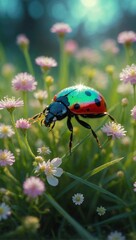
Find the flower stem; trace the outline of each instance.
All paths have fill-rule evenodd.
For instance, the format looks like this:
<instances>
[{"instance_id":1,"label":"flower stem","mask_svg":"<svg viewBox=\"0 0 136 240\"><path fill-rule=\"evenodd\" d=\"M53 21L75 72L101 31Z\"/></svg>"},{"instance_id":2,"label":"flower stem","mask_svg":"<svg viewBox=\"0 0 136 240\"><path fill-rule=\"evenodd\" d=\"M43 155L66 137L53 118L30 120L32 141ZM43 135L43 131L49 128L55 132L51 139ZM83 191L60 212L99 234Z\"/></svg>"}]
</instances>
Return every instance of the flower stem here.
<instances>
[{"instance_id":1,"label":"flower stem","mask_svg":"<svg viewBox=\"0 0 136 240\"><path fill-rule=\"evenodd\" d=\"M43 71L43 76L44 86L44 90L47 90L48 96L48 104L49 104L51 100L50 91L48 84L46 82L46 77L48 76L49 70L45 70L47 71Z\"/></svg>"},{"instance_id":2,"label":"flower stem","mask_svg":"<svg viewBox=\"0 0 136 240\"><path fill-rule=\"evenodd\" d=\"M62 89L67 86L66 79L66 74L67 66L66 61L67 63L66 59L66 55L64 50L64 46L65 40L64 42L64 37L60 37L59 39L60 43L60 68L59 79L59 83L60 89Z\"/></svg>"},{"instance_id":3,"label":"flower stem","mask_svg":"<svg viewBox=\"0 0 136 240\"><path fill-rule=\"evenodd\" d=\"M1 63L7 62L6 61L6 57L5 50L1 42L0 45L0 59Z\"/></svg>"},{"instance_id":4,"label":"flower stem","mask_svg":"<svg viewBox=\"0 0 136 240\"><path fill-rule=\"evenodd\" d=\"M24 107L24 115L26 119L28 115L27 104L28 104L27 97L27 92L25 91L23 91L23 95Z\"/></svg>"},{"instance_id":5,"label":"flower stem","mask_svg":"<svg viewBox=\"0 0 136 240\"><path fill-rule=\"evenodd\" d=\"M13 112L10 112L11 119L12 125L16 135L17 140L20 146L20 149L22 149L22 143L19 136L17 129L15 125L15 121Z\"/></svg>"},{"instance_id":6,"label":"flower stem","mask_svg":"<svg viewBox=\"0 0 136 240\"><path fill-rule=\"evenodd\" d=\"M83 239L90 240L94 240L95 238L84 228L73 218L57 203L53 197L48 194L45 194L45 196L48 201L59 213L60 214L67 220L80 235L81 237L82 235Z\"/></svg>"},{"instance_id":7,"label":"flower stem","mask_svg":"<svg viewBox=\"0 0 136 240\"><path fill-rule=\"evenodd\" d=\"M109 136L103 143L101 147L103 148L104 147L111 141L111 138Z\"/></svg>"},{"instance_id":8,"label":"flower stem","mask_svg":"<svg viewBox=\"0 0 136 240\"><path fill-rule=\"evenodd\" d=\"M30 154L34 159L35 161L35 157L36 157L32 151L30 146L28 142L27 136L27 132L25 131L24 139L25 141L26 146Z\"/></svg>"},{"instance_id":9,"label":"flower stem","mask_svg":"<svg viewBox=\"0 0 136 240\"><path fill-rule=\"evenodd\" d=\"M4 147L8 149L8 142L7 138L5 138L3 139L4 145Z\"/></svg>"},{"instance_id":10,"label":"flower stem","mask_svg":"<svg viewBox=\"0 0 136 240\"><path fill-rule=\"evenodd\" d=\"M136 102L136 91L135 84L133 84L133 88L134 96L134 106Z\"/></svg>"},{"instance_id":11,"label":"flower stem","mask_svg":"<svg viewBox=\"0 0 136 240\"><path fill-rule=\"evenodd\" d=\"M123 124L124 124L125 120L125 116L126 110L125 112L126 108L126 107L123 106L122 108L121 115L120 123Z\"/></svg>"},{"instance_id":12,"label":"flower stem","mask_svg":"<svg viewBox=\"0 0 136 240\"><path fill-rule=\"evenodd\" d=\"M4 173L6 174L8 178L12 179L17 185L18 183L17 179L13 176L7 167L4 168Z\"/></svg>"},{"instance_id":13,"label":"flower stem","mask_svg":"<svg viewBox=\"0 0 136 240\"><path fill-rule=\"evenodd\" d=\"M126 60L127 64L131 64L131 58L133 53L132 50L131 45L129 45L125 44L124 47L125 45L125 50Z\"/></svg>"},{"instance_id":14,"label":"flower stem","mask_svg":"<svg viewBox=\"0 0 136 240\"><path fill-rule=\"evenodd\" d=\"M45 81L48 74L48 71L43 71L43 76L44 86L44 90L46 90L46 81Z\"/></svg>"},{"instance_id":15,"label":"flower stem","mask_svg":"<svg viewBox=\"0 0 136 240\"><path fill-rule=\"evenodd\" d=\"M32 75L34 75L34 71L33 68L30 57L28 50L28 48L24 48L23 51L23 52L26 62L28 70Z\"/></svg>"},{"instance_id":16,"label":"flower stem","mask_svg":"<svg viewBox=\"0 0 136 240\"><path fill-rule=\"evenodd\" d=\"M136 134L136 122L134 120L133 127L133 133L132 146L132 152L134 152L136 148L136 136L135 138Z\"/></svg>"}]
</instances>

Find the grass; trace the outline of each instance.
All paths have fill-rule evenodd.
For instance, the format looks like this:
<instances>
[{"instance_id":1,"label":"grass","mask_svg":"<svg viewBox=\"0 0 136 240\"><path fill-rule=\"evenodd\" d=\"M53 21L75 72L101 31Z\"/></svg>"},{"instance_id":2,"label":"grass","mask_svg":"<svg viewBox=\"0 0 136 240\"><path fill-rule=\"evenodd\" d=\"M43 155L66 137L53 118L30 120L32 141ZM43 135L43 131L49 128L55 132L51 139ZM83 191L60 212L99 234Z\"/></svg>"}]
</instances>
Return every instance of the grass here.
<instances>
[{"instance_id":1,"label":"grass","mask_svg":"<svg viewBox=\"0 0 136 240\"><path fill-rule=\"evenodd\" d=\"M129 64L135 63L133 55L125 57L125 51L121 51L116 55L112 54L112 56L107 52L99 49L100 60L96 62L86 60L80 61L73 55L67 55L62 48L61 53L65 61L61 61L61 66L57 66L61 68L61 82L58 78L58 72L53 69L43 70L38 75L38 66L31 63L31 57L28 50L27 46L22 52L26 66L25 72L34 73L37 83L37 89L31 92L15 91L12 86L12 81L16 74L22 72L20 66L10 65L9 71L5 71L8 61L4 60L1 63L1 84L0 86L1 100L6 96L20 98L24 101L24 107L17 108L11 113L5 109L1 109L1 117L0 124L11 125L15 133L12 137L3 138L0 131L0 150L8 149L15 156L15 162L10 166L0 166L0 203L4 202L10 207L11 213L5 220L1 218L0 225L0 231L1 239L31 239L66 240L70 239L75 240L83 239L94 240L105 240L111 232L118 231L127 239L133 240L136 239L136 208L135 193L133 189L133 184L136 180L135 172L136 162L134 158L136 155L136 122L131 115L131 110L135 104L135 92L131 86L131 92L125 90L120 92L118 90L120 83L119 74L126 65L129 57ZM50 99L63 88L82 83L96 89L101 92L106 100L108 108L108 112L116 119L116 122L121 124L127 132L125 137L118 139L113 139L105 135L101 130L102 126L111 120L107 117L96 119L85 118L97 134L102 146L101 150L98 146L90 131L78 124L74 118L71 120L74 127L74 132L72 149L70 154L68 145L70 133L67 127L66 119L56 122L55 127L51 131L39 122L32 123L30 128L26 130L17 129L15 124L18 119L23 118L28 119L37 113L42 112L46 105L50 104L49 97ZM51 153L43 156L44 161L58 157L62 159L61 167L64 171L57 186L51 186L48 182L46 176L43 172L37 175L35 168L41 160L37 151L38 147L49 147ZM23 190L23 182L31 176L37 176L45 183L45 190L42 195L33 199L28 197ZM75 205L72 201L72 196L76 193L82 193L85 199L81 205ZM34 95L39 89L47 91L49 98L38 99ZM97 207L103 206L106 210L105 214L100 216L97 212ZM128 102L126 105L121 103L123 98L126 98ZM0 217L2 214L2 210L0 205ZM65 82L65 75L68 81L69 82ZM0 163L2 158L0 155ZM132 48L133 52L136 50Z\"/></svg>"}]
</instances>

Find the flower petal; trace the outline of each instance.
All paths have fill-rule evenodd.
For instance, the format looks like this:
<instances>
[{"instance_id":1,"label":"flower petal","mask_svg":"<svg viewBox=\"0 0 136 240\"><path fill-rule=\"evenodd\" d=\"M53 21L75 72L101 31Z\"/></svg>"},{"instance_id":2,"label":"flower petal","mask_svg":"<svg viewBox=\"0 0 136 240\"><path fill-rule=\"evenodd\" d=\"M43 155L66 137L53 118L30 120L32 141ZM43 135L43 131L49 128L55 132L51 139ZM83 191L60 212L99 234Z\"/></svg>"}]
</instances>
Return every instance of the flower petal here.
<instances>
[{"instance_id":1,"label":"flower petal","mask_svg":"<svg viewBox=\"0 0 136 240\"><path fill-rule=\"evenodd\" d=\"M57 168L53 175L59 177L63 174L63 169L61 168Z\"/></svg>"},{"instance_id":2,"label":"flower petal","mask_svg":"<svg viewBox=\"0 0 136 240\"><path fill-rule=\"evenodd\" d=\"M60 158L54 158L51 162L55 168L56 167L57 167L61 165L62 161L62 159Z\"/></svg>"},{"instance_id":3,"label":"flower petal","mask_svg":"<svg viewBox=\"0 0 136 240\"><path fill-rule=\"evenodd\" d=\"M58 184L58 179L52 175L51 176L47 176L47 180L49 184L53 186L57 186Z\"/></svg>"}]
</instances>

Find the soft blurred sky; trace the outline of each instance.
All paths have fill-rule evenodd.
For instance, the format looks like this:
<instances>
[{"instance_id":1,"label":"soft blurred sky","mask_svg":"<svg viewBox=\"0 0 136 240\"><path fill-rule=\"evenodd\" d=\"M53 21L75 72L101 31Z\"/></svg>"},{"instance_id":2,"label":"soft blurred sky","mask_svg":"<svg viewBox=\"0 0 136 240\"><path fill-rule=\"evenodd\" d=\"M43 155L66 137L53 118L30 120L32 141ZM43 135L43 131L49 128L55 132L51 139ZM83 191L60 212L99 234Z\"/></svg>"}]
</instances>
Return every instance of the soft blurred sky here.
<instances>
[{"instance_id":1,"label":"soft blurred sky","mask_svg":"<svg viewBox=\"0 0 136 240\"><path fill-rule=\"evenodd\" d=\"M52 25L57 22L64 22L69 24L73 29L72 33L68 35L69 40L71 38L77 40L80 46L88 46L90 47L99 45L105 38L112 38L116 39L119 32L126 30L131 30L136 31L136 0L0 0L0 38L2 43L10 54L17 48L16 43L16 36L21 33L24 33L30 39L32 52L34 51L36 55L45 55L54 51L57 51L58 47L58 43L55 36L49 31Z\"/></svg>"}]
</instances>

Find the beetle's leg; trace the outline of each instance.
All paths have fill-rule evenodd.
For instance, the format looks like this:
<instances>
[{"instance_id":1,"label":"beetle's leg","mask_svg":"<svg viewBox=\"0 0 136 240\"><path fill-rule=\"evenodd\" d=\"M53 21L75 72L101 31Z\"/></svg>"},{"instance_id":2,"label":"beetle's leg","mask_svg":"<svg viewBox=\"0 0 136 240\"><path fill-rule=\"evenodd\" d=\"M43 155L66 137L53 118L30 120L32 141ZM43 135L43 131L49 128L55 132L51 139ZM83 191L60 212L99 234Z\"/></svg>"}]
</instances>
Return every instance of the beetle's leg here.
<instances>
[{"instance_id":1,"label":"beetle's leg","mask_svg":"<svg viewBox=\"0 0 136 240\"><path fill-rule=\"evenodd\" d=\"M41 123L41 127L44 123L44 119L42 119L40 123Z\"/></svg>"},{"instance_id":2,"label":"beetle's leg","mask_svg":"<svg viewBox=\"0 0 136 240\"><path fill-rule=\"evenodd\" d=\"M109 113L105 112L105 116L106 114L111 120L115 122L115 120Z\"/></svg>"},{"instance_id":3,"label":"beetle's leg","mask_svg":"<svg viewBox=\"0 0 136 240\"><path fill-rule=\"evenodd\" d=\"M99 146L101 149L101 145L98 138L96 134L90 125L84 121L79 119L79 118L76 114L75 117L78 122L79 123L86 128L91 130L91 131Z\"/></svg>"},{"instance_id":4,"label":"beetle's leg","mask_svg":"<svg viewBox=\"0 0 136 240\"><path fill-rule=\"evenodd\" d=\"M70 152L71 153L72 144L73 136L73 127L71 121L71 117L68 117L67 122L68 129L69 129L71 133L70 136L69 146Z\"/></svg>"},{"instance_id":5,"label":"beetle's leg","mask_svg":"<svg viewBox=\"0 0 136 240\"><path fill-rule=\"evenodd\" d=\"M54 121L49 131L52 131L53 127L54 129L55 123Z\"/></svg>"},{"instance_id":6,"label":"beetle's leg","mask_svg":"<svg viewBox=\"0 0 136 240\"><path fill-rule=\"evenodd\" d=\"M45 108L42 112L44 115L47 109L47 107L45 107Z\"/></svg>"},{"instance_id":7,"label":"beetle's leg","mask_svg":"<svg viewBox=\"0 0 136 240\"><path fill-rule=\"evenodd\" d=\"M41 113L39 113L35 115L31 118L27 119L30 121L34 122L38 121L41 117L43 113L42 111Z\"/></svg>"},{"instance_id":8,"label":"beetle's leg","mask_svg":"<svg viewBox=\"0 0 136 240\"><path fill-rule=\"evenodd\" d=\"M43 122L43 116L45 116L45 114L47 107L43 110L43 111L35 115L31 118L28 119L28 120L33 122L33 123L41 119L41 125Z\"/></svg>"}]
</instances>

